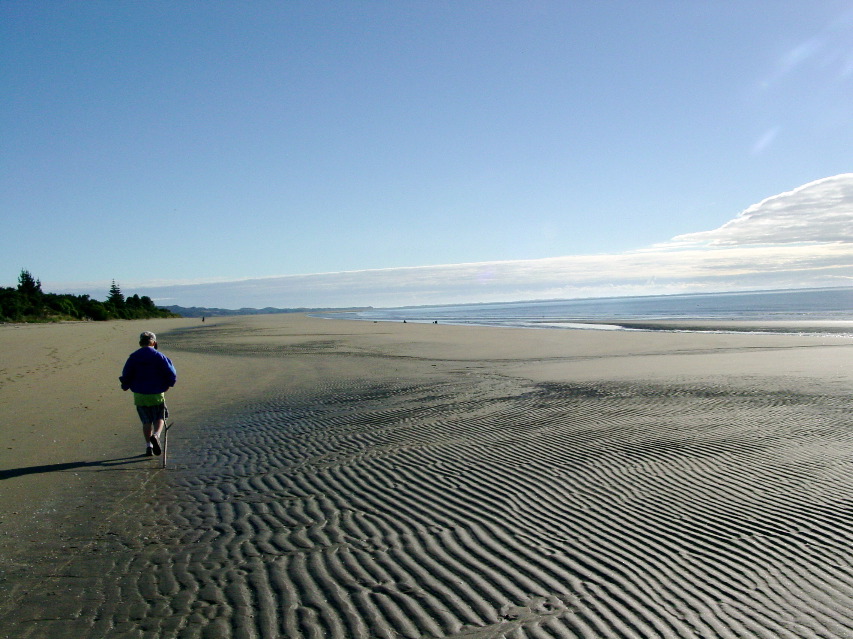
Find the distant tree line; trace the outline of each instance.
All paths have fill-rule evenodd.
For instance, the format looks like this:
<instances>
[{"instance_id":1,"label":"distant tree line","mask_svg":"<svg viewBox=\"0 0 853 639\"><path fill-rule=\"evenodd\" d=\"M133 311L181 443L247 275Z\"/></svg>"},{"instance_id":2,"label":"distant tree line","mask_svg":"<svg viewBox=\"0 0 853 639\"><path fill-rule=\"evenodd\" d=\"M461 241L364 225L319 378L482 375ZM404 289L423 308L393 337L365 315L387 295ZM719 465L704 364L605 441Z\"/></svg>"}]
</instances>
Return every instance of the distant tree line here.
<instances>
[{"instance_id":1,"label":"distant tree line","mask_svg":"<svg viewBox=\"0 0 853 639\"><path fill-rule=\"evenodd\" d=\"M44 322L68 320L88 320L103 321L113 319L139 319L180 317L166 309L157 307L149 297L136 295L125 298L116 282L113 280L107 299L103 302L91 299L89 295L56 294L42 292L41 282L25 269L19 275L17 288L7 287L0 287L0 322Z\"/></svg>"}]
</instances>

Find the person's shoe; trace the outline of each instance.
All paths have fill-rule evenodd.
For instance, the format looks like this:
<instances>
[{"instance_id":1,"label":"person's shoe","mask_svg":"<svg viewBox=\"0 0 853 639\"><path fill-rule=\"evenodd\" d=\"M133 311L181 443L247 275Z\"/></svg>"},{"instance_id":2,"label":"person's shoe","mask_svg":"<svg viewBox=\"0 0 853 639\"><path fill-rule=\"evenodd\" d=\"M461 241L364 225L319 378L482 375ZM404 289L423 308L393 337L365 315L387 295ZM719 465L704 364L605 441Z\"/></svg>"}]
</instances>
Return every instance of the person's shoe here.
<instances>
[{"instance_id":1,"label":"person's shoe","mask_svg":"<svg viewBox=\"0 0 853 639\"><path fill-rule=\"evenodd\" d=\"M153 453L159 456L161 453L161 449L158 440L156 436L152 434L149 440L152 445Z\"/></svg>"},{"instance_id":2,"label":"person's shoe","mask_svg":"<svg viewBox=\"0 0 853 639\"><path fill-rule=\"evenodd\" d=\"M146 452L145 455L148 456L152 456L154 455L153 448L149 446L149 447L146 448Z\"/></svg>"}]
</instances>

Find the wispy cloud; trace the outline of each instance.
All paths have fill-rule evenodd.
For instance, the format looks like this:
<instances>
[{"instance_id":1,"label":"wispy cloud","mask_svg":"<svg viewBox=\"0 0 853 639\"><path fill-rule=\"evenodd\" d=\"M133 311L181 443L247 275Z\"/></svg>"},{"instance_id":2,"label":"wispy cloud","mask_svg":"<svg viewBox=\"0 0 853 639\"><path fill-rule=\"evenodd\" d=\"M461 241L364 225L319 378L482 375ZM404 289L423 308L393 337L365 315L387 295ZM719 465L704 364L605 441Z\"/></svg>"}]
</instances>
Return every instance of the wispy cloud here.
<instances>
[{"instance_id":1,"label":"wispy cloud","mask_svg":"<svg viewBox=\"0 0 853 639\"><path fill-rule=\"evenodd\" d=\"M756 203L719 229L684 235L644 250L618 254L568 256L520 261L503 261L260 278L236 281L141 287L134 292L149 295L162 304L234 308L251 307L397 306L415 304L569 298L578 297L849 285L853 278L853 173L820 180Z\"/></svg>"},{"instance_id":2,"label":"wispy cloud","mask_svg":"<svg viewBox=\"0 0 853 639\"><path fill-rule=\"evenodd\" d=\"M753 145L752 150L752 155L759 155L772 145L779 133L780 129L777 125L777 127L773 127L768 130L761 136L758 139Z\"/></svg>"},{"instance_id":3,"label":"wispy cloud","mask_svg":"<svg viewBox=\"0 0 853 639\"><path fill-rule=\"evenodd\" d=\"M761 82L761 88L768 89L779 83L787 80L799 72L810 74L821 73L831 80L844 82L853 72L853 45L850 38L853 33L853 9L848 8L816 33L794 45L780 56L772 73Z\"/></svg>"}]
</instances>

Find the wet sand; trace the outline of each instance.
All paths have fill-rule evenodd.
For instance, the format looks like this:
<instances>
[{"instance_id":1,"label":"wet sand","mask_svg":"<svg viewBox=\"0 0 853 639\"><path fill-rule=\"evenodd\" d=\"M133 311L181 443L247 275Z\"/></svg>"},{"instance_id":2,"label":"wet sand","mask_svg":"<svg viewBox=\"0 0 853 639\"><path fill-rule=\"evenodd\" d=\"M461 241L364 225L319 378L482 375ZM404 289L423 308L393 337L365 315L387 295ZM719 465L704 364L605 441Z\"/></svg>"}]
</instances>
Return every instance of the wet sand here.
<instances>
[{"instance_id":1,"label":"wet sand","mask_svg":"<svg viewBox=\"0 0 853 639\"><path fill-rule=\"evenodd\" d=\"M4 435L0 462L0 637L853 637L853 415L850 410L852 339L829 336L537 330L348 322L279 315L228 319L0 327L0 419ZM168 396L173 418L169 469L142 455L144 445L129 396L118 389L117 376L141 329L153 330L179 370L179 383Z\"/></svg>"}]
</instances>

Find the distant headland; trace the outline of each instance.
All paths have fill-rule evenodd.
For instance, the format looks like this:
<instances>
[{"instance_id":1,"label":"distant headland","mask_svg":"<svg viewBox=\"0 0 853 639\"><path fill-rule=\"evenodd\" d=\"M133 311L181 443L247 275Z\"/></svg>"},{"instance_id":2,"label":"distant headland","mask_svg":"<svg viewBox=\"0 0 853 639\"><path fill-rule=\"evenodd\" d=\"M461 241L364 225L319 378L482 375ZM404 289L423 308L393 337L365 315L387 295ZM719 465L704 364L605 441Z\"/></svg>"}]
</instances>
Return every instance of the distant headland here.
<instances>
[{"instance_id":1,"label":"distant headland","mask_svg":"<svg viewBox=\"0 0 853 639\"><path fill-rule=\"evenodd\" d=\"M295 308L284 308L266 307L261 309L251 308L229 309L201 307L185 307L174 305L162 307L177 315L184 317L205 317L272 314L291 313L328 312L348 312L369 309L373 307L342 308L309 308L305 307Z\"/></svg>"},{"instance_id":2,"label":"distant headland","mask_svg":"<svg viewBox=\"0 0 853 639\"><path fill-rule=\"evenodd\" d=\"M291 313L324 312L365 310L372 307L346 308L282 308L266 307L261 309L251 308L230 309L205 307L157 306L150 297L135 294L126 298L117 283L113 281L104 302L93 299L87 294L82 295L49 293L42 291L41 282L24 268L19 275L17 287L0 287L0 323L35 323L69 321L103 321L117 319L185 318Z\"/></svg>"}]
</instances>

